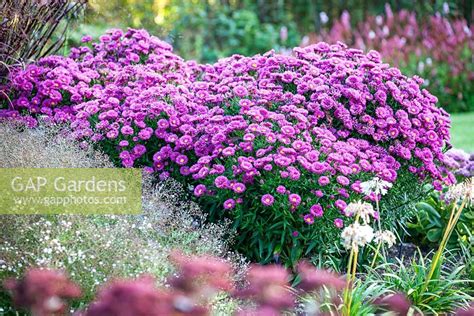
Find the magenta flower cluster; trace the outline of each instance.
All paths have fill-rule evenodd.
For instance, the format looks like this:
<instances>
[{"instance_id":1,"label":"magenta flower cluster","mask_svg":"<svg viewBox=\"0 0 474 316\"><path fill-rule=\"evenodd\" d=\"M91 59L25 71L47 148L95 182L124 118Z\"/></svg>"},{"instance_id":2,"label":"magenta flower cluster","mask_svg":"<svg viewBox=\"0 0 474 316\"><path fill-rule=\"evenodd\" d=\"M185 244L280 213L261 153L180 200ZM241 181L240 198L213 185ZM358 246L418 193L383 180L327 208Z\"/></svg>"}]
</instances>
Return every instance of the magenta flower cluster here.
<instances>
[{"instance_id":1,"label":"magenta flower cluster","mask_svg":"<svg viewBox=\"0 0 474 316\"><path fill-rule=\"evenodd\" d=\"M48 57L26 67L12 72L10 86L4 87L12 102L0 115L21 118L34 125L34 117L43 116L56 122L70 122L76 138L103 144L124 167L144 166L148 171L158 173L161 179L171 176L193 184L195 197L219 201L222 212L235 212L237 218L250 212L274 210L271 217L280 213L293 218L288 233L298 230L298 223L312 224L324 221L342 228L343 211L350 199L361 195L360 181L376 176L394 184L401 172L410 172L422 180L431 179L437 187L454 182L454 177L439 166L444 163L443 147L449 140L450 118L444 110L436 107L437 98L419 86L424 82L420 77L407 78L397 69L381 62L381 56L373 50L367 54L342 44L330 45L323 42L304 48L295 48L292 56L277 55L273 52L249 57L235 55L212 64L201 65L191 61L186 62L172 53L170 46L141 30L111 30L90 47L75 48L69 57Z\"/></svg>"}]
</instances>

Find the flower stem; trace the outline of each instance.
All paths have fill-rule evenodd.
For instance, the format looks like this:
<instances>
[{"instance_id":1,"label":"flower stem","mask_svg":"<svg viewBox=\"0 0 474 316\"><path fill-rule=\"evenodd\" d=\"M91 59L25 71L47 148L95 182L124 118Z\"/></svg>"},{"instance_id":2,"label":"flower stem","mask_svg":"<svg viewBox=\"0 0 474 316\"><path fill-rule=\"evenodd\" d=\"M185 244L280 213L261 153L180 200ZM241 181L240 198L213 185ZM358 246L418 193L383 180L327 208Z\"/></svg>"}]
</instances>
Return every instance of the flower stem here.
<instances>
[{"instance_id":1,"label":"flower stem","mask_svg":"<svg viewBox=\"0 0 474 316\"><path fill-rule=\"evenodd\" d=\"M451 214L441 241L437 251L431 263L431 267L426 279L421 293L423 293L427 290L429 282L430 282L433 276L435 271L438 267L441 261L442 255L447 245L447 243L467 202L469 198L465 197L460 206L455 203L452 208Z\"/></svg>"},{"instance_id":2,"label":"flower stem","mask_svg":"<svg viewBox=\"0 0 474 316\"><path fill-rule=\"evenodd\" d=\"M371 269L375 263L376 258L377 258L380 251L380 247L382 249L382 253L385 258L386 256L385 249L383 243L383 241L381 240L377 247L376 255L375 256L373 261L371 265ZM381 223L381 214L379 200L377 197L375 201L376 203L376 208L378 215L377 224L378 222L378 228L380 232L382 232Z\"/></svg>"},{"instance_id":3,"label":"flower stem","mask_svg":"<svg viewBox=\"0 0 474 316\"><path fill-rule=\"evenodd\" d=\"M352 274L352 268L355 250L354 252L354 248L351 248L351 250L348 262L347 269L346 283L346 287L344 291L344 300L343 315L350 315L350 307L351 301L350 297L352 296L351 289L352 285L351 283L352 277L351 272Z\"/></svg>"},{"instance_id":4,"label":"flower stem","mask_svg":"<svg viewBox=\"0 0 474 316\"><path fill-rule=\"evenodd\" d=\"M370 266L370 268L373 268L376 262L377 258L379 254L380 249L382 244L382 241L380 240L377 246L374 256L373 260Z\"/></svg>"},{"instance_id":5,"label":"flower stem","mask_svg":"<svg viewBox=\"0 0 474 316\"><path fill-rule=\"evenodd\" d=\"M352 270L351 273L351 279L352 283L354 281L356 276L356 272L358 261L358 249L355 249L354 253L353 264Z\"/></svg>"},{"instance_id":6,"label":"flower stem","mask_svg":"<svg viewBox=\"0 0 474 316\"><path fill-rule=\"evenodd\" d=\"M352 290L353 284L355 280L356 274L357 265L358 261L358 249L354 249L354 255L352 259L352 264L350 276L350 292L348 296L347 311L347 316L350 316L350 312L352 303Z\"/></svg>"}]
</instances>

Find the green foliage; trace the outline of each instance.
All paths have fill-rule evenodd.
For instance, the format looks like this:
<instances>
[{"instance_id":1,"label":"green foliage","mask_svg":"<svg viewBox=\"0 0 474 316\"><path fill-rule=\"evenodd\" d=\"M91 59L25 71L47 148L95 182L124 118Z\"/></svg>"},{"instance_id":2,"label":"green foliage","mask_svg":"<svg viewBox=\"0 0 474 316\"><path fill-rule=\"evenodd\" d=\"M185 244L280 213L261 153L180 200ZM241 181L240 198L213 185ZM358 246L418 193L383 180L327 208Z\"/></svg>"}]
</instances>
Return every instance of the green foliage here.
<instances>
[{"instance_id":1,"label":"green foliage","mask_svg":"<svg viewBox=\"0 0 474 316\"><path fill-rule=\"evenodd\" d=\"M436 315L445 313L449 313L458 308L462 307L466 307L473 298L469 293L469 284L473 281L466 278L466 270L464 265L460 265L458 259L448 252L448 258L444 258L444 262L436 272L435 277L430 280L426 290L424 290L424 285L429 269L431 261L428 256L424 258L421 254L417 257L415 256L408 264L398 258L396 263L385 263L370 271L368 277L368 282L375 282L379 284L389 291L405 293L411 302L414 308L423 314L430 314Z\"/></svg>"},{"instance_id":2,"label":"green foliage","mask_svg":"<svg viewBox=\"0 0 474 316\"><path fill-rule=\"evenodd\" d=\"M282 12L277 20L262 19L257 4L250 2L240 5L221 2L175 0L167 1L140 1L138 6L133 0L105 1L100 0L93 3L87 12L85 24L68 32L68 47L79 44L82 35L88 34L96 38L101 34L101 30L112 27L125 27L144 28L154 35L158 36L171 42L179 55L186 59L194 59L203 62L213 62L219 58L237 54L250 56L273 49L280 51L299 45L301 37L297 29L296 21L292 20L289 12Z\"/></svg>"},{"instance_id":3,"label":"green foliage","mask_svg":"<svg viewBox=\"0 0 474 316\"><path fill-rule=\"evenodd\" d=\"M281 50L287 47L297 46L301 38L297 32L295 23L287 20L276 23L265 23L260 20L255 6L251 5L240 8L233 8L232 6L216 4L212 5L206 4L198 4L186 1L179 1L175 0L173 5L169 5L171 11L167 22L173 26L168 35L173 40L173 44L179 54L186 59L195 59L205 62L211 62L223 57L229 56L233 54L252 55L274 49Z\"/></svg>"},{"instance_id":4,"label":"green foliage","mask_svg":"<svg viewBox=\"0 0 474 316\"><path fill-rule=\"evenodd\" d=\"M467 230L468 239L467 237L468 242L466 243L461 244L461 252L463 259L466 264L466 273L468 277L468 279L473 280L474 280L474 232L471 226L471 229ZM474 283L471 283L471 293L474 293Z\"/></svg>"},{"instance_id":5,"label":"green foliage","mask_svg":"<svg viewBox=\"0 0 474 316\"><path fill-rule=\"evenodd\" d=\"M407 226L412 241L419 246L428 246L432 248L436 247L439 243L443 235L445 228L450 217L451 207L442 200L440 192L433 192L422 202L416 204L416 212L414 217L411 222ZM470 242L469 237L474 227L474 207L469 207L464 210L457 224L454 232L448 242L448 248L458 248L461 244L465 245Z\"/></svg>"},{"instance_id":6,"label":"green foliage","mask_svg":"<svg viewBox=\"0 0 474 316\"><path fill-rule=\"evenodd\" d=\"M362 280L358 279L354 282L354 287L351 293L352 297L352 302L349 316L370 315L374 315L377 310L377 307L371 303L377 298L381 297L390 293L386 288L376 282L366 282Z\"/></svg>"}]
</instances>

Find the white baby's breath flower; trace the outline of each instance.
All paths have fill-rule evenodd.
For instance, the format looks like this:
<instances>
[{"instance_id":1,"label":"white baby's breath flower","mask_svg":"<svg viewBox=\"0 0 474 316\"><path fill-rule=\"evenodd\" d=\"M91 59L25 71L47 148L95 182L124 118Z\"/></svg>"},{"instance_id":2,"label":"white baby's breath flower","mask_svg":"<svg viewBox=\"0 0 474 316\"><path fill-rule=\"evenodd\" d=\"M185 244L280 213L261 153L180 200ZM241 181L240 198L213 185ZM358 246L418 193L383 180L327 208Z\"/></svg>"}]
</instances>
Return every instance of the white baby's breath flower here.
<instances>
[{"instance_id":1,"label":"white baby's breath flower","mask_svg":"<svg viewBox=\"0 0 474 316\"><path fill-rule=\"evenodd\" d=\"M352 249L350 248L358 249L358 246L363 247L372 241L374 237L374 233L372 227L368 225L361 225L357 222L356 222L346 227L342 232L341 236L343 240L344 247L347 249Z\"/></svg>"},{"instance_id":2,"label":"white baby's breath flower","mask_svg":"<svg viewBox=\"0 0 474 316\"><path fill-rule=\"evenodd\" d=\"M363 221L366 224L370 223L370 217L375 217L375 211L372 205L366 202L363 202L359 200L359 201L355 202L351 202L345 209L344 211L346 216L350 216L359 214L360 217Z\"/></svg>"},{"instance_id":3,"label":"white baby's breath flower","mask_svg":"<svg viewBox=\"0 0 474 316\"><path fill-rule=\"evenodd\" d=\"M394 234L390 231L388 230L384 230L386 231L378 231L375 233L375 237L374 241L377 243L382 242L386 243L388 246L388 248L391 248L395 243L396 245L396 238Z\"/></svg>"},{"instance_id":4,"label":"white baby's breath flower","mask_svg":"<svg viewBox=\"0 0 474 316\"><path fill-rule=\"evenodd\" d=\"M361 183L362 192L366 195L368 196L372 194L373 193L377 195L385 195L388 191L393 185L389 182L381 179L377 177L376 177L371 180L367 181Z\"/></svg>"}]
</instances>

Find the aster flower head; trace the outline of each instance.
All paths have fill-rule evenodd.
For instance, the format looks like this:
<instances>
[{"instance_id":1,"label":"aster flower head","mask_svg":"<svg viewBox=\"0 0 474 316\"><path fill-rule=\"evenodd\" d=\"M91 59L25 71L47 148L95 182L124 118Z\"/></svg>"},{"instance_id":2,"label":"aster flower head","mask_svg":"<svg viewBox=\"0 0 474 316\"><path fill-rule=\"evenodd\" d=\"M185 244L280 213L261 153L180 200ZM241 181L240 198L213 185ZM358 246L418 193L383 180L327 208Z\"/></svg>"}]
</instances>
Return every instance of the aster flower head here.
<instances>
[{"instance_id":1,"label":"aster flower head","mask_svg":"<svg viewBox=\"0 0 474 316\"><path fill-rule=\"evenodd\" d=\"M317 204L313 205L312 205L310 209L310 213L315 217L322 217L324 213L322 208L321 205Z\"/></svg>"},{"instance_id":2,"label":"aster flower head","mask_svg":"<svg viewBox=\"0 0 474 316\"><path fill-rule=\"evenodd\" d=\"M81 40L82 43L86 43L92 41L92 36L88 35L86 35L82 37Z\"/></svg>"},{"instance_id":3,"label":"aster flower head","mask_svg":"<svg viewBox=\"0 0 474 316\"><path fill-rule=\"evenodd\" d=\"M293 193L288 196L288 197L290 204L296 206L300 205L301 201L301 199L300 195Z\"/></svg>"},{"instance_id":4,"label":"aster flower head","mask_svg":"<svg viewBox=\"0 0 474 316\"><path fill-rule=\"evenodd\" d=\"M334 204L340 211L344 211L346 209L347 205L347 203L343 200L339 199L337 200L336 200Z\"/></svg>"},{"instance_id":5,"label":"aster flower head","mask_svg":"<svg viewBox=\"0 0 474 316\"><path fill-rule=\"evenodd\" d=\"M229 210L234 208L236 204L236 201L233 199L227 199L224 203L224 209Z\"/></svg>"},{"instance_id":6,"label":"aster flower head","mask_svg":"<svg viewBox=\"0 0 474 316\"><path fill-rule=\"evenodd\" d=\"M194 195L198 197L204 195L206 192L206 186L204 184L201 184L197 185L194 189Z\"/></svg>"},{"instance_id":7,"label":"aster flower head","mask_svg":"<svg viewBox=\"0 0 474 316\"><path fill-rule=\"evenodd\" d=\"M340 229L344 227L344 223L342 219L340 218L336 218L334 221L334 225L338 228Z\"/></svg>"},{"instance_id":8,"label":"aster flower head","mask_svg":"<svg viewBox=\"0 0 474 316\"><path fill-rule=\"evenodd\" d=\"M276 192L280 194L284 194L286 193L286 189L283 185L279 185L276 189Z\"/></svg>"},{"instance_id":9,"label":"aster flower head","mask_svg":"<svg viewBox=\"0 0 474 316\"><path fill-rule=\"evenodd\" d=\"M261 201L263 205L268 206L269 206L273 205L274 201L274 197L270 194L266 194L262 196Z\"/></svg>"},{"instance_id":10,"label":"aster flower head","mask_svg":"<svg viewBox=\"0 0 474 316\"><path fill-rule=\"evenodd\" d=\"M176 159L176 163L181 166L186 164L188 161L188 157L185 155L178 155L178 157Z\"/></svg>"},{"instance_id":11,"label":"aster flower head","mask_svg":"<svg viewBox=\"0 0 474 316\"><path fill-rule=\"evenodd\" d=\"M236 183L232 186L233 191L237 193L244 193L246 189L246 186L242 183L238 183L240 182Z\"/></svg>"},{"instance_id":12,"label":"aster flower head","mask_svg":"<svg viewBox=\"0 0 474 316\"><path fill-rule=\"evenodd\" d=\"M304 222L309 225L312 225L314 222L314 215L310 214L306 214L304 217Z\"/></svg>"},{"instance_id":13,"label":"aster flower head","mask_svg":"<svg viewBox=\"0 0 474 316\"><path fill-rule=\"evenodd\" d=\"M324 186L330 183L330 181L328 177L326 176L322 176L318 179L318 183L322 186Z\"/></svg>"}]
</instances>

